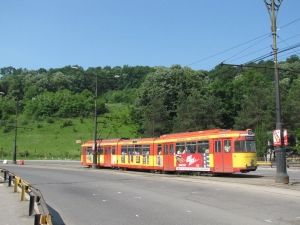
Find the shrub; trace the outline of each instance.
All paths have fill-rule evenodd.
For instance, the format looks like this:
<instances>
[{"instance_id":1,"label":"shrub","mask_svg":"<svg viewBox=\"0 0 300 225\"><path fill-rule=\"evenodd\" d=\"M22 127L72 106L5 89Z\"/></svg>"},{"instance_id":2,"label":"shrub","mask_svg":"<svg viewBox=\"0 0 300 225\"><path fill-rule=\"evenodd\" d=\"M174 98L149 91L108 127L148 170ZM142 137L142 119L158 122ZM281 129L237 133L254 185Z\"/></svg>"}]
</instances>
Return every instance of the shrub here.
<instances>
[{"instance_id":1,"label":"shrub","mask_svg":"<svg viewBox=\"0 0 300 225\"><path fill-rule=\"evenodd\" d=\"M25 157L29 156L29 153L26 149L25 151L19 151L18 153L20 157Z\"/></svg>"},{"instance_id":2,"label":"shrub","mask_svg":"<svg viewBox=\"0 0 300 225\"><path fill-rule=\"evenodd\" d=\"M60 128L63 128L68 126L72 126L73 124L72 120L67 120L63 121L63 122L60 126Z\"/></svg>"},{"instance_id":3,"label":"shrub","mask_svg":"<svg viewBox=\"0 0 300 225\"><path fill-rule=\"evenodd\" d=\"M54 121L52 118L48 118L47 121L47 123L51 124L55 122Z\"/></svg>"}]
</instances>

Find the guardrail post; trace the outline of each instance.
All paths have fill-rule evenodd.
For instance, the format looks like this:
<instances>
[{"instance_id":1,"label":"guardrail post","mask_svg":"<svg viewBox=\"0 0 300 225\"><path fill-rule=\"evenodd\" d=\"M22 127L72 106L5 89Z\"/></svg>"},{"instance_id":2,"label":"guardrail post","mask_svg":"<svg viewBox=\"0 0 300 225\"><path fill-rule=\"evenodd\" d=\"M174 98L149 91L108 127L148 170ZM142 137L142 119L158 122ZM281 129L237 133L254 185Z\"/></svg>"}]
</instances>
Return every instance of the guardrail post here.
<instances>
[{"instance_id":1,"label":"guardrail post","mask_svg":"<svg viewBox=\"0 0 300 225\"><path fill-rule=\"evenodd\" d=\"M9 179L8 186L10 187L11 186L12 178L14 176L10 175L9 174Z\"/></svg>"},{"instance_id":2,"label":"guardrail post","mask_svg":"<svg viewBox=\"0 0 300 225\"><path fill-rule=\"evenodd\" d=\"M41 214L35 214L35 216L34 225L40 225L41 223L40 224Z\"/></svg>"},{"instance_id":3,"label":"guardrail post","mask_svg":"<svg viewBox=\"0 0 300 225\"><path fill-rule=\"evenodd\" d=\"M8 180L7 179L7 171L6 170L2 171L4 172L4 181Z\"/></svg>"},{"instance_id":4,"label":"guardrail post","mask_svg":"<svg viewBox=\"0 0 300 225\"><path fill-rule=\"evenodd\" d=\"M32 216L34 213L34 205L36 201L37 197L36 199L36 196L34 196L30 195L29 210L29 216Z\"/></svg>"},{"instance_id":5,"label":"guardrail post","mask_svg":"<svg viewBox=\"0 0 300 225\"><path fill-rule=\"evenodd\" d=\"M25 198L26 190L28 190L28 186L23 183L22 184L22 188L21 197L21 201L23 201L27 198Z\"/></svg>"},{"instance_id":6,"label":"guardrail post","mask_svg":"<svg viewBox=\"0 0 300 225\"><path fill-rule=\"evenodd\" d=\"M14 192L17 192L17 190L19 182L20 179L17 177L15 177L14 186Z\"/></svg>"}]
</instances>

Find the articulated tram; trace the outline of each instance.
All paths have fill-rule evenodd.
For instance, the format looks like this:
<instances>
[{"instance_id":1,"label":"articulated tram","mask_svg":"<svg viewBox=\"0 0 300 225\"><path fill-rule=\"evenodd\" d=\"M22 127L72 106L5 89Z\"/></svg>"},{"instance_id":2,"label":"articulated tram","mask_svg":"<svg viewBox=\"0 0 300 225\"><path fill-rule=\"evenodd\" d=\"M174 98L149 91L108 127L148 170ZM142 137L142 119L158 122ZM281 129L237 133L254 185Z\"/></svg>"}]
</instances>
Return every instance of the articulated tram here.
<instances>
[{"instance_id":1,"label":"articulated tram","mask_svg":"<svg viewBox=\"0 0 300 225\"><path fill-rule=\"evenodd\" d=\"M257 170L257 160L256 153L255 136L251 129L243 131L215 129L213 130L197 131L162 135L157 138L126 139L124 138L115 139L97 140L97 166L111 168L124 169L147 170L153 172L165 173L168 172L193 172L200 174L236 173L237 172L245 173ZM89 141L82 144L82 150L81 159L82 165L91 167L93 163L93 151L94 141Z\"/></svg>"}]
</instances>

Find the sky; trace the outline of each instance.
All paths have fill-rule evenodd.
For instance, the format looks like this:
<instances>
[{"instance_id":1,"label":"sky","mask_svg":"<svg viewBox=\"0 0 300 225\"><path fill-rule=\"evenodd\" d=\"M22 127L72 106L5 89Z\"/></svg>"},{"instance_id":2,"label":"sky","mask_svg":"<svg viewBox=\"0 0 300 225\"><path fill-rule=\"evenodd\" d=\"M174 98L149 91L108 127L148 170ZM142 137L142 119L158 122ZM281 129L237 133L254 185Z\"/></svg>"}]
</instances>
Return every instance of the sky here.
<instances>
[{"instance_id":1,"label":"sky","mask_svg":"<svg viewBox=\"0 0 300 225\"><path fill-rule=\"evenodd\" d=\"M271 21L264 0L128 0L24 0L20 1L8 0L1 0L0 27L0 68L12 66L17 69L21 68L31 70L46 69L77 65L86 69L90 67L141 66L161 66L170 67L175 64L189 67L195 70L211 70L221 62L240 65L256 59L272 52L273 39L271 33ZM277 46L279 51L296 46L300 43L300 0L283 0L277 15ZM300 56L300 47L278 53L278 60L282 61L294 54ZM272 55L264 60L273 59Z\"/></svg>"}]
</instances>

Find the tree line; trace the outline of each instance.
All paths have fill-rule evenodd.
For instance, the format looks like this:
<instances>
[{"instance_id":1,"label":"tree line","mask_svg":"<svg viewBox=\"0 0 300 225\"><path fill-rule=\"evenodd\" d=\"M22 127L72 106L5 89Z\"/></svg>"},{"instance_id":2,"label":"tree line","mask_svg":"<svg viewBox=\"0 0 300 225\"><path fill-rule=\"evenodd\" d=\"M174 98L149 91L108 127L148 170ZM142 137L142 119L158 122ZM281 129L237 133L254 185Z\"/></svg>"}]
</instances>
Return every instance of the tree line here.
<instances>
[{"instance_id":1,"label":"tree line","mask_svg":"<svg viewBox=\"0 0 300 225\"><path fill-rule=\"evenodd\" d=\"M174 65L170 67L127 66L110 68L109 66L92 68L75 70L70 66L50 70L41 69L37 70L17 69L10 67L1 68L0 91L4 93L0 99L0 118L2 122L10 119L15 115L17 106L20 113L32 118L47 117L66 117L91 116L93 113L96 76L98 81L98 114L107 112L105 103L126 103L130 105L130 122L138 125L139 136L153 137L168 133L212 129L218 128L243 130L249 128L256 132L259 154L262 155L265 149L267 141L272 139L270 132L275 128L276 120L274 76L274 69L266 69L273 66L273 61L262 61L253 65L262 68L243 68L218 65L210 71L196 70L178 65ZM299 102L300 94L300 63L299 56L293 55L285 61L279 63L281 106L284 127L289 133L291 149L300 150L297 141L300 137L300 106Z\"/></svg>"}]
</instances>

